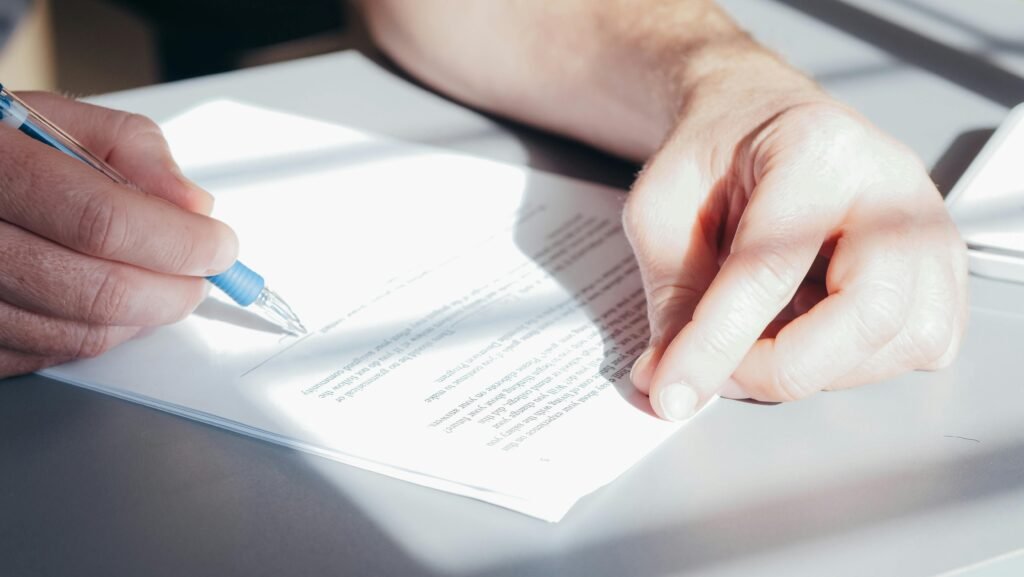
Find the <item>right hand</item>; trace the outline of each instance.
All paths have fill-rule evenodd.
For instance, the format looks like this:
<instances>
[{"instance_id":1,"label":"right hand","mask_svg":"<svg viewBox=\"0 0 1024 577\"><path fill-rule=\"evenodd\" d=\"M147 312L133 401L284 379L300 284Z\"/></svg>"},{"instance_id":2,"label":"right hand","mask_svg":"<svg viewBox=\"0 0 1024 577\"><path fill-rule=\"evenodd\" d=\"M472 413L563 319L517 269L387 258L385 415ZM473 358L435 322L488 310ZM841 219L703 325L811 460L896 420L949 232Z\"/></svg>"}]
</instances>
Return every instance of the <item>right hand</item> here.
<instances>
[{"instance_id":1,"label":"right hand","mask_svg":"<svg viewBox=\"0 0 1024 577\"><path fill-rule=\"evenodd\" d=\"M187 316L207 294L205 276L225 271L237 258L237 240L230 228L208 216L214 199L182 176L157 125L145 117L81 103L46 93L24 93L21 98L123 174L139 190L113 183L105 175L0 123L0 377L25 373L73 359L95 356L134 336L141 328L174 322Z\"/></svg>"}]
</instances>

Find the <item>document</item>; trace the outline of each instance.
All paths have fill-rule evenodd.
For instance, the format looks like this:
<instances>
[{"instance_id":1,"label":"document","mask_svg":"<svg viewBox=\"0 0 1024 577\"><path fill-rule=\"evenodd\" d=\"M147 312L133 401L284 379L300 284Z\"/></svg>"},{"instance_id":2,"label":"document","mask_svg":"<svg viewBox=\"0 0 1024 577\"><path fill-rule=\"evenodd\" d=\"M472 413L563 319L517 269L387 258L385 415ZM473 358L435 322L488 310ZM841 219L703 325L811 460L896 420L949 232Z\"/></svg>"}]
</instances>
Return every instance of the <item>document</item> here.
<instances>
[{"instance_id":1,"label":"document","mask_svg":"<svg viewBox=\"0 0 1024 577\"><path fill-rule=\"evenodd\" d=\"M553 522L561 519L579 498L607 484L642 458L681 426L654 417L647 398L633 390L627 374L648 340L644 297L636 264L619 224L623 192L545 173L374 136L327 123L229 101L217 101L195 108L166 124L165 132L186 173L216 196L215 216L232 225L241 240L241 257L293 306L311 332L301 338L288 335L214 291L187 320L151 331L103 355L45 370L45 375L401 479L486 501Z\"/></svg>"}]
</instances>

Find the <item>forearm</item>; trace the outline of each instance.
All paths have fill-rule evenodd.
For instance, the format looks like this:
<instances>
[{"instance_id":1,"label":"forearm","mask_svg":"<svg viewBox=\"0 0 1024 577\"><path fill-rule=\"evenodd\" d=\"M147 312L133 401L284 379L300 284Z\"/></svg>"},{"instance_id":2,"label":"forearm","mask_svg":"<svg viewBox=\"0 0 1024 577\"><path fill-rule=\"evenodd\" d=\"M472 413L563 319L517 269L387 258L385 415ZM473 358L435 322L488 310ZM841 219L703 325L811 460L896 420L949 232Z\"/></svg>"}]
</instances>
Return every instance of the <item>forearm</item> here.
<instances>
[{"instance_id":1,"label":"forearm","mask_svg":"<svg viewBox=\"0 0 1024 577\"><path fill-rule=\"evenodd\" d=\"M573 137L622 156L642 161L655 151L692 102L713 103L702 95L730 91L730 107L746 94L769 107L777 100L789 100L793 92L815 92L814 86L748 37L715 3L708 0L566 0L555 2L539 0L468 2L453 0L366 0L362 6L379 45L402 66L428 84L474 106Z\"/></svg>"}]
</instances>

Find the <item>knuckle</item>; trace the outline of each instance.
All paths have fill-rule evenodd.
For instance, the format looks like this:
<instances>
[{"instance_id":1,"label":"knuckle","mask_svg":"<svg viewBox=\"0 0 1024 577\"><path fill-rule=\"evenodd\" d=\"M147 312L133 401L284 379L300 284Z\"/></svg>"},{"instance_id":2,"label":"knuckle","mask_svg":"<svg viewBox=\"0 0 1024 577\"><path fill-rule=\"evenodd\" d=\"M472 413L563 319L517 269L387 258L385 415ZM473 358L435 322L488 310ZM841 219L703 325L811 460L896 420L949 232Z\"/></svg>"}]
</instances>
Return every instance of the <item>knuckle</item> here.
<instances>
[{"instance_id":1,"label":"knuckle","mask_svg":"<svg viewBox=\"0 0 1024 577\"><path fill-rule=\"evenodd\" d=\"M673 338L684 325L691 320L693 310L703 293L700 289L682 285L664 285L651 290L648 296L648 315L652 333L651 338L655 342Z\"/></svg>"},{"instance_id":2,"label":"knuckle","mask_svg":"<svg viewBox=\"0 0 1024 577\"><path fill-rule=\"evenodd\" d=\"M773 390L773 385L768 378L763 375L746 375L742 376L734 375L732 377L752 399L765 402L772 402L777 397Z\"/></svg>"},{"instance_id":3,"label":"knuckle","mask_svg":"<svg viewBox=\"0 0 1024 577\"><path fill-rule=\"evenodd\" d=\"M168 265L173 272L190 272L191 268L190 263L197 261L197 253L201 248L192 234L179 234L167 239L168 241Z\"/></svg>"},{"instance_id":4,"label":"knuckle","mask_svg":"<svg viewBox=\"0 0 1024 577\"><path fill-rule=\"evenodd\" d=\"M835 187L835 182L850 182L849 193L872 184L885 184L885 189L908 191L918 189L922 183L929 182L925 168L911 149L871 127L860 115L843 105L835 102L813 102L796 106L785 111L776 121L787 128L782 133L789 142L800 142L804 146L792 147L794 159L806 168L807 174L817 176L821 184ZM870 164L873 170L854 173L849 170L850 158L857 158Z\"/></svg>"},{"instance_id":5,"label":"knuckle","mask_svg":"<svg viewBox=\"0 0 1024 577\"><path fill-rule=\"evenodd\" d=\"M99 325L108 325L117 324L124 312L130 290L130 284L129 279L115 268L104 270L98 282L85 284L94 288L87 289L83 296L84 301L82 307L84 311L83 321Z\"/></svg>"},{"instance_id":6,"label":"knuckle","mask_svg":"<svg viewBox=\"0 0 1024 577\"><path fill-rule=\"evenodd\" d=\"M664 285L651 290L648 300L652 316L660 317L667 316L675 316L682 311L691 311L703 294L701 290L693 287L681 285Z\"/></svg>"},{"instance_id":7,"label":"knuckle","mask_svg":"<svg viewBox=\"0 0 1024 577\"><path fill-rule=\"evenodd\" d=\"M621 216L624 233L634 248L654 248L670 241L674 244L682 237L680 223L691 222L697 218L699 204L693 196L683 192L691 189L696 189L703 184L690 182L694 177L686 171L680 175L673 174L671 180L661 176L653 177L649 165L640 176L626 198ZM666 185L665 180L671 181L671 186Z\"/></svg>"},{"instance_id":8,"label":"knuckle","mask_svg":"<svg viewBox=\"0 0 1024 577\"><path fill-rule=\"evenodd\" d=\"M792 256L778 247L766 246L740 253L741 262L743 266L746 277L758 294L762 294L772 302L781 301L795 289L801 279L801 268L796 265Z\"/></svg>"},{"instance_id":9,"label":"knuckle","mask_svg":"<svg viewBox=\"0 0 1024 577\"><path fill-rule=\"evenodd\" d=\"M115 120L116 126L114 133L116 145L115 149L122 147L132 147L140 145L147 145L155 141L167 146L162 130L158 124L148 117L136 113L120 112Z\"/></svg>"},{"instance_id":10,"label":"knuckle","mask_svg":"<svg viewBox=\"0 0 1024 577\"><path fill-rule=\"evenodd\" d=\"M96 357L110 349L113 345L112 333L109 327L105 326L91 325L84 328L78 337L77 342L72 352L72 356L77 359L90 358Z\"/></svg>"},{"instance_id":11,"label":"knuckle","mask_svg":"<svg viewBox=\"0 0 1024 577\"><path fill-rule=\"evenodd\" d=\"M141 135L151 135L162 136L162 130L158 124L148 117L137 113L125 113L122 119L118 133L120 137L129 139Z\"/></svg>"},{"instance_id":12,"label":"knuckle","mask_svg":"<svg viewBox=\"0 0 1024 577\"><path fill-rule=\"evenodd\" d=\"M160 126L148 117L144 115L136 113L128 113L126 120L126 126L131 130L141 132L145 131L160 132Z\"/></svg>"},{"instance_id":13,"label":"knuckle","mask_svg":"<svg viewBox=\"0 0 1024 577\"><path fill-rule=\"evenodd\" d=\"M861 126L845 106L833 101L820 101L800 104L787 109L779 116L778 121L791 122L793 127L801 129L808 135L837 132L838 133L846 133Z\"/></svg>"},{"instance_id":14,"label":"knuckle","mask_svg":"<svg viewBox=\"0 0 1024 577\"><path fill-rule=\"evenodd\" d=\"M854 327L862 341L871 348L880 348L896 337L903 328L908 314L908 295L898 287L883 281L869 283L855 298Z\"/></svg>"},{"instance_id":15,"label":"knuckle","mask_svg":"<svg viewBox=\"0 0 1024 577\"><path fill-rule=\"evenodd\" d=\"M108 257L117 253L126 243L127 221L126 216L120 206L110 198L105 195L94 195L85 201L78 215L74 241L77 248L82 251L93 256Z\"/></svg>"},{"instance_id":16,"label":"knuckle","mask_svg":"<svg viewBox=\"0 0 1024 577\"><path fill-rule=\"evenodd\" d=\"M801 158L810 165L822 168L847 162L851 155L857 155L861 143L867 132L864 122L860 120L847 108L835 102L814 102L792 107L778 117L777 123L787 129L785 136L808 145L797 150Z\"/></svg>"},{"instance_id":17,"label":"knuckle","mask_svg":"<svg viewBox=\"0 0 1024 577\"><path fill-rule=\"evenodd\" d=\"M776 366L771 383L771 388L770 392L771 398L783 402L788 402L798 400L806 397L815 392L809 387L810 380L805 377L802 372L796 370L796 368L784 363Z\"/></svg>"},{"instance_id":18,"label":"knuckle","mask_svg":"<svg viewBox=\"0 0 1024 577\"><path fill-rule=\"evenodd\" d=\"M895 140L887 139L883 142L876 139L880 144L870 158L876 174L869 181L884 185L879 187L879 192L891 193L895 192L901 195L919 195L923 191L934 190L934 186L929 178L927 170L912 150L904 144Z\"/></svg>"},{"instance_id":19,"label":"knuckle","mask_svg":"<svg viewBox=\"0 0 1024 577\"><path fill-rule=\"evenodd\" d=\"M912 360L918 365L924 368L928 368L933 366L944 357L949 350L953 340L953 332L952 319L947 315L933 315L928 318L915 323L910 328L910 343Z\"/></svg>"},{"instance_id":20,"label":"knuckle","mask_svg":"<svg viewBox=\"0 0 1024 577\"><path fill-rule=\"evenodd\" d=\"M733 336L737 331L732 327L720 325L710 329L705 328L696 332L695 337L695 347L701 356L706 357L717 363L724 363L729 364L732 362L730 352L734 340Z\"/></svg>"},{"instance_id":21,"label":"knuckle","mask_svg":"<svg viewBox=\"0 0 1024 577\"><path fill-rule=\"evenodd\" d=\"M911 150L901 143L891 143L896 149L896 154L889 154L882 157L890 160L885 166L889 171L884 174L888 177L891 188L898 191L913 191L919 189L924 183L933 188L934 187L927 175L926 170Z\"/></svg>"},{"instance_id":22,"label":"knuckle","mask_svg":"<svg viewBox=\"0 0 1024 577\"><path fill-rule=\"evenodd\" d=\"M958 347L951 347L941 356L937 359L924 365L921 369L928 371L939 371L950 367L956 358L958 351Z\"/></svg>"},{"instance_id":23,"label":"knuckle","mask_svg":"<svg viewBox=\"0 0 1024 577\"><path fill-rule=\"evenodd\" d=\"M775 391L776 386L774 373L769 373L761 372L744 374L744 375L735 374L731 377L750 395L750 398L765 402L776 402L779 396Z\"/></svg>"}]
</instances>

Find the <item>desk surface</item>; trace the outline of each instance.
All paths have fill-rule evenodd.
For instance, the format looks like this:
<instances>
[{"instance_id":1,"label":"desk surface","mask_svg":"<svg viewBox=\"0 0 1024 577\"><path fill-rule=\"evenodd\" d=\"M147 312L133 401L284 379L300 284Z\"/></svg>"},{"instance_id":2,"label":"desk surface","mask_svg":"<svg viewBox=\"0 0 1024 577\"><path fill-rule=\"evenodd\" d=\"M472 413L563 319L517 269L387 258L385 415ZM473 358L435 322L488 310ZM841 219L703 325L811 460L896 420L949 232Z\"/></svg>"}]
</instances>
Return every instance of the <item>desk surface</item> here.
<instances>
[{"instance_id":1,"label":"desk surface","mask_svg":"<svg viewBox=\"0 0 1024 577\"><path fill-rule=\"evenodd\" d=\"M34 376L0 381L0 575L454 575L488 577L535 575L926 575L956 569L1024 546L1024 389L1021 385L1021 344L1024 340L1024 287L972 279L972 324L959 362L941 373L908 375L890 382L776 407L722 401L612 485L583 500L560 525L549 525L496 507L414 486ZM1024 3L1019 0L849 0L725 0L725 4L753 33L921 153L942 188L949 187L1011 105L1024 99ZM626 187L633 167L566 142L480 116L426 92L356 54L340 54L108 96L98 100L165 119L204 100L225 97L302 113L398 137Z\"/></svg>"}]
</instances>

